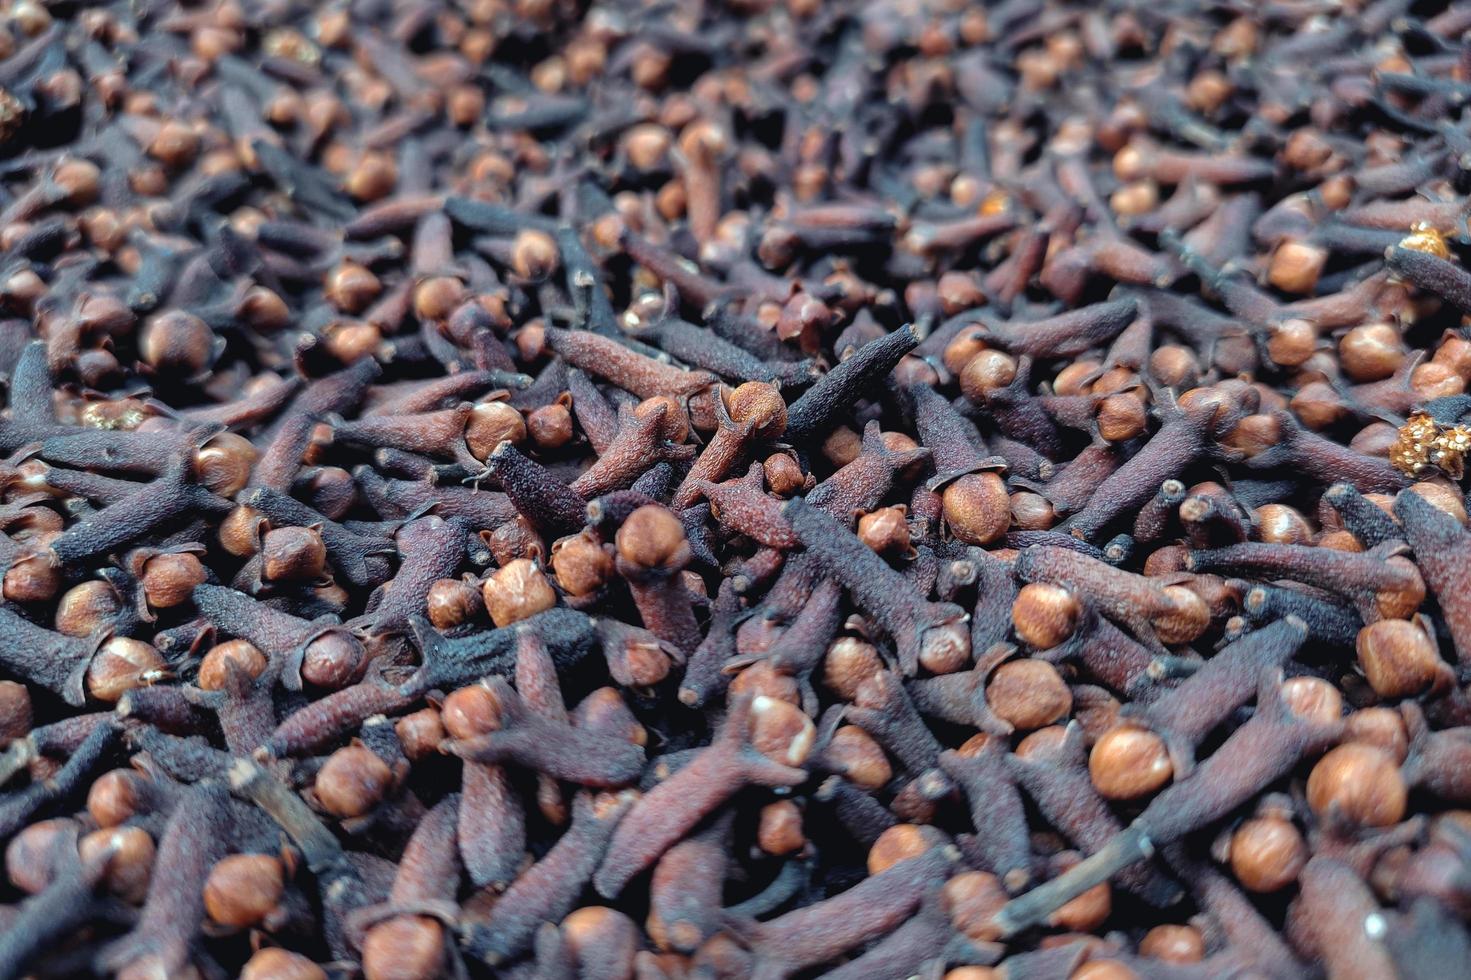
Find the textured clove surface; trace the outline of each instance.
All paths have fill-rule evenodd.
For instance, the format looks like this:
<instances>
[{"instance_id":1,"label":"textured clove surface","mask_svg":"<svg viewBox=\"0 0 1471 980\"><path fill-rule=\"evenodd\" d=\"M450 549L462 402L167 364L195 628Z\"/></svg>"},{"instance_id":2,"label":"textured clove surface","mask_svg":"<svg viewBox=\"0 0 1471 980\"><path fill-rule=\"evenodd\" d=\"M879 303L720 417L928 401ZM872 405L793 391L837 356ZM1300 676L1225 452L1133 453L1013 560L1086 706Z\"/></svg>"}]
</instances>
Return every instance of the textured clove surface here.
<instances>
[{"instance_id":1,"label":"textured clove surface","mask_svg":"<svg viewBox=\"0 0 1471 980\"><path fill-rule=\"evenodd\" d=\"M1471 532L1464 481L1471 436L1471 4L1460 0L727 0L7 0L0 21L0 976L743 979L748 978L1437 978L1464 975L1471 927Z\"/></svg>"}]
</instances>

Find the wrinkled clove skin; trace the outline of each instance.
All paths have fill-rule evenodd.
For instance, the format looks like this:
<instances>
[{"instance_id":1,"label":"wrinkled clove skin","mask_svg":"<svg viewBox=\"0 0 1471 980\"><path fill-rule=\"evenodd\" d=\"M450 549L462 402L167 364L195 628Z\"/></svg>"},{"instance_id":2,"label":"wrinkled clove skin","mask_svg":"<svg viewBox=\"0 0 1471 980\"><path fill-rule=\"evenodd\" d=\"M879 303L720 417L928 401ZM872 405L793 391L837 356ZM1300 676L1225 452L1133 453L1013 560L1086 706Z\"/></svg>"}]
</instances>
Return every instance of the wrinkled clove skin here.
<instances>
[{"instance_id":1,"label":"wrinkled clove skin","mask_svg":"<svg viewBox=\"0 0 1471 980\"><path fill-rule=\"evenodd\" d=\"M370 467L364 465L356 469L353 476L362 493L386 516L402 517L432 506L436 514L447 520L460 518L477 530L493 530L512 518L517 511L504 495L422 482L387 479Z\"/></svg>"},{"instance_id":2,"label":"wrinkled clove skin","mask_svg":"<svg viewBox=\"0 0 1471 980\"><path fill-rule=\"evenodd\" d=\"M304 681L338 689L359 674L365 662L361 644L329 619L305 620L272 608L232 589L204 584L195 587L192 593L196 609L220 631L248 641L282 664L284 683L299 689Z\"/></svg>"},{"instance_id":3,"label":"wrinkled clove skin","mask_svg":"<svg viewBox=\"0 0 1471 980\"><path fill-rule=\"evenodd\" d=\"M1273 448L1252 457L1246 464L1252 468L1291 467L1307 474L1320 482L1347 482L1363 493L1394 492L1406 486L1408 480L1384 458L1366 455L1307 429L1288 412L1281 411L1272 416L1280 427L1281 439Z\"/></svg>"},{"instance_id":4,"label":"wrinkled clove skin","mask_svg":"<svg viewBox=\"0 0 1471 980\"><path fill-rule=\"evenodd\" d=\"M1152 855L1156 849L1226 814L1292 768L1303 756L1316 754L1337 739L1342 730L1338 701L1312 693L1302 695L1304 703L1288 704L1281 682L1281 671L1268 669L1260 677L1257 714L1234 732L1220 748L1194 770L1193 775L1161 792L1129 826L1115 835L1085 861L1050 882L1013 901L997 915L997 926L1007 933L1026 926L1112 874Z\"/></svg>"},{"instance_id":5,"label":"wrinkled clove skin","mask_svg":"<svg viewBox=\"0 0 1471 980\"><path fill-rule=\"evenodd\" d=\"M938 764L963 792L970 805L977 846L985 862L983 869L997 875L1011 894L1021 892L1032 882L1033 858L1021 797L1001 758L1005 753L1004 747L993 737L987 737L976 751L963 753L948 750L939 756Z\"/></svg>"},{"instance_id":6,"label":"wrinkled clove skin","mask_svg":"<svg viewBox=\"0 0 1471 980\"><path fill-rule=\"evenodd\" d=\"M857 512L874 510L892 488L899 474L924 458L929 451L923 448L891 450L875 421L864 428L860 453L854 459L818 485L803 499L810 505L846 523L852 522Z\"/></svg>"},{"instance_id":7,"label":"wrinkled clove skin","mask_svg":"<svg viewBox=\"0 0 1471 980\"><path fill-rule=\"evenodd\" d=\"M771 548L790 549L797 543L795 534L781 513L781 501L766 492L764 486L764 470L761 463L753 463L744 478L717 483L696 480L694 487L710 502L713 514L723 528L746 535L761 544Z\"/></svg>"},{"instance_id":8,"label":"wrinkled clove skin","mask_svg":"<svg viewBox=\"0 0 1471 980\"><path fill-rule=\"evenodd\" d=\"M389 540L360 535L337 523L330 521L286 495L268 488L257 488L242 495L241 503L264 514L273 522L283 526L289 525L318 528L327 549L328 558L334 569L353 585L372 588L388 578L390 569L388 557L396 552Z\"/></svg>"},{"instance_id":9,"label":"wrinkled clove skin","mask_svg":"<svg viewBox=\"0 0 1471 980\"><path fill-rule=\"evenodd\" d=\"M976 584L976 602L971 619L971 650L979 658L997 645L1008 642L1011 610L1019 587L1016 580L1013 567L985 552L980 552L976 559L980 564Z\"/></svg>"},{"instance_id":10,"label":"wrinkled clove skin","mask_svg":"<svg viewBox=\"0 0 1471 980\"><path fill-rule=\"evenodd\" d=\"M581 527L587 502L573 490L558 481L540 466L520 453L510 442L502 442L486 460L487 467L520 513L535 526L553 534L563 534Z\"/></svg>"},{"instance_id":11,"label":"wrinkled clove skin","mask_svg":"<svg viewBox=\"0 0 1471 980\"><path fill-rule=\"evenodd\" d=\"M502 717L500 728L471 739L448 741L443 747L444 751L462 758L484 763L511 762L546 774L560 780L593 787L616 787L632 781L642 769L644 762L642 750L636 745L608 741L596 733L589 733L531 712L502 678L490 678L485 682L499 705Z\"/></svg>"},{"instance_id":12,"label":"wrinkled clove skin","mask_svg":"<svg viewBox=\"0 0 1471 980\"><path fill-rule=\"evenodd\" d=\"M1176 409L1142 449L1106 477L1089 498L1088 503L1068 520L1068 527L1074 535L1087 539L1094 538L1117 517L1134 510L1150 499L1164 481L1178 477L1195 462L1205 448L1209 428L1216 423L1216 407L1208 404Z\"/></svg>"},{"instance_id":13,"label":"wrinkled clove skin","mask_svg":"<svg viewBox=\"0 0 1471 980\"><path fill-rule=\"evenodd\" d=\"M918 342L911 328L906 326L860 348L853 356L830 371L789 407L785 438L794 442L810 438L829 429L835 419L845 413L869 385L884 377Z\"/></svg>"},{"instance_id":14,"label":"wrinkled clove skin","mask_svg":"<svg viewBox=\"0 0 1471 980\"><path fill-rule=\"evenodd\" d=\"M546 331L546 344L571 364L589 373L603 377L641 398L660 396L689 396L716 382L714 375L701 371L687 371L649 358L618 343L580 331L574 332L551 328Z\"/></svg>"},{"instance_id":15,"label":"wrinkled clove skin","mask_svg":"<svg viewBox=\"0 0 1471 980\"><path fill-rule=\"evenodd\" d=\"M782 509L804 547L820 562L827 573L844 585L856 603L870 614L894 640L903 672L913 676L922 662L960 660L968 658L969 632L964 627L964 610L949 604L931 603L915 597L904 580L850 532L818 510L799 501L792 501Z\"/></svg>"},{"instance_id":16,"label":"wrinkled clove skin","mask_svg":"<svg viewBox=\"0 0 1471 980\"><path fill-rule=\"evenodd\" d=\"M1300 895L1291 914L1311 943L1312 952L1330 972L1340 975L1396 975L1395 966L1383 942L1384 916L1368 887L1351 868L1325 855L1311 859L1300 876Z\"/></svg>"},{"instance_id":17,"label":"wrinkled clove skin","mask_svg":"<svg viewBox=\"0 0 1471 980\"><path fill-rule=\"evenodd\" d=\"M85 703L84 675L88 665L103 641L101 636L78 638L63 636L30 623L8 608L0 607L0 663L8 673L60 695L69 703L78 706Z\"/></svg>"},{"instance_id":18,"label":"wrinkled clove skin","mask_svg":"<svg viewBox=\"0 0 1471 980\"><path fill-rule=\"evenodd\" d=\"M1026 548L1017 558L1016 573L1021 580L1059 585L1077 594L1087 596L1091 604L1101 612L1124 623L1142 640L1167 643L1192 639L1204 629L1209 613L1195 594L1179 586L1161 586L1153 579L1133 574L1072 550L1050 546Z\"/></svg>"},{"instance_id":19,"label":"wrinkled clove skin","mask_svg":"<svg viewBox=\"0 0 1471 980\"><path fill-rule=\"evenodd\" d=\"M461 808L457 837L461 857L470 881L477 886L502 887L512 880L524 854L526 837L525 807L512 788L509 774L503 767L467 762L462 767L461 792L465 805Z\"/></svg>"},{"instance_id":20,"label":"wrinkled clove skin","mask_svg":"<svg viewBox=\"0 0 1471 980\"><path fill-rule=\"evenodd\" d=\"M657 945L686 953L692 953L719 929L721 914L721 903L727 860L727 839L733 814L725 814L700 833L694 834L672 847L661 856L651 877L649 930Z\"/></svg>"},{"instance_id":21,"label":"wrinkled clove skin","mask_svg":"<svg viewBox=\"0 0 1471 980\"><path fill-rule=\"evenodd\" d=\"M1425 584L1416 566L1398 554L1403 549L1395 541L1373 552L1351 553L1299 545L1252 542L1190 553L1188 564L1193 571L1252 575L1261 578L1284 578L1331 591L1355 602L1368 621L1380 617L1395 618L1412 613L1419 605L1425 593Z\"/></svg>"},{"instance_id":22,"label":"wrinkled clove skin","mask_svg":"<svg viewBox=\"0 0 1471 980\"><path fill-rule=\"evenodd\" d=\"M685 433L687 425L684 410L669 396L659 396L621 413L618 431L598 458L568 485L574 492L589 500L617 490L629 488L656 462L681 463L694 457L694 449L677 441L674 437Z\"/></svg>"},{"instance_id":23,"label":"wrinkled clove skin","mask_svg":"<svg viewBox=\"0 0 1471 980\"><path fill-rule=\"evenodd\" d=\"M1414 492L1403 492L1396 498L1394 507L1406 540L1415 554L1416 566L1424 577L1426 586L1440 604L1446 627L1453 641L1458 661L1464 666L1471 661L1471 582L1466 579L1466 559L1471 552L1471 535L1452 518Z\"/></svg>"},{"instance_id":24,"label":"wrinkled clove skin","mask_svg":"<svg viewBox=\"0 0 1471 980\"><path fill-rule=\"evenodd\" d=\"M508 675L514 672L514 654L517 637L523 631L534 631L544 639L550 654L560 670L570 669L595 648L596 636L593 622L585 614L561 607L555 607L511 625L469 636L445 638L422 617L413 617L410 624L421 653L422 665L398 688L404 694L422 694L434 688L447 688L471 682L488 674Z\"/></svg>"},{"instance_id":25,"label":"wrinkled clove skin","mask_svg":"<svg viewBox=\"0 0 1471 980\"><path fill-rule=\"evenodd\" d=\"M1342 483L1330 487L1322 497L1338 514L1344 525L1366 548L1374 548L1387 542L1404 538L1405 534L1392 518L1350 484Z\"/></svg>"},{"instance_id":26,"label":"wrinkled clove skin","mask_svg":"<svg viewBox=\"0 0 1471 980\"><path fill-rule=\"evenodd\" d=\"M705 636L698 647L690 653L678 693L679 700L688 707L697 708L724 691L730 676L724 669L726 664L736 656L736 628L746 617L736 585L736 580L734 576L722 583L713 603Z\"/></svg>"},{"instance_id":27,"label":"wrinkled clove skin","mask_svg":"<svg viewBox=\"0 0 1471 980\"><path fill-rule=\"evenodd\" d=\"M1445 258L1419 250L1395 245L1386 250L1385 259L1388 268L1420 288L1439 296L1463 310L1471 303L1471 279L1464 271Z\"/></svg>"},{"instance_id":28,"label":"wrinkled clove skin","mask_svg":"<svg viewBox=\"0 0 1471 980\"><path fill-rule=\"evenodd\" d=\"M1038 358L1076 356L1108 341L1132 321L1137 310L1137 302L1131 297L1084 308L1046 320L1025 323L987 324L981 335L1013 354L1026 354Z\"/></svg>"},{"instance_id":29,"label":"wrinkled clove skin","mask_svg":"<svg viewBox=\"0 0 1471 980\"><path fill-rule=\"evenodd\" d=\"M301 391L271 428L264 448L252 471L250 486L271 488L283 492L289 489L312 437L313 429L324 415L351 411L362 399L368 387L381 373L381 366L373 358L363 358L340 371L314 380Z\"/></svg>"},{"instance_id":30,"label":"wrinkled clove skin","mask_svg":"<svg viewBox=\"0 0 1471 980\"><path fill-rule=\"evenodd\" d=\"M811 361L766 362L738 345L687 322L671 317L653 323L634 334L648 337L654 346L687 363L730 379L787 384L799 384L814 378L815 372Z\"/></svg>"},{"instance_id":31,"label":"wrinkled clove skin","mask_svg":"<svg viewBox=\"0 0 1471 980\"><path fill-rule=\"evenodd\" d=\"M85 518L65 531L50 544L51 551L62 565L75 565L113 550L196 510L229 506L198 484L186 482L186 469L181 465L176 465L148 486Z\"/></svg>"},{"instance_id":32,"label":"wrinkled clove skin","mask_svg":"<svg viewBox=\"0 0 1471 980\"><path fill-rule=\"evenodd\" d=\"M752 944L758 975L788 976L809 966L827 962L867 940L892 930L915 912L927 890L947 878L957 857L950 845L939 842L921 854L902 861L833 898L755 926Z\"/></svg>"},{"instance_id":33,"label":"wrinkled clove skin","mask_svg":"<svg viewBox=\"0 0 1471 980\"><path fill-rule=\"evenodd\" d=\"M1011 753L1002 760L1009 775L1038 808L1049 815L1051 822L1086 854L1102 853L1124 828L1089 781L1079 726L1071 724L1061 743L1026 759ZM1164 906L1170 905L1178 894L1174 884L1151 867L1127 869L1120 877L1120 883L1147 901Z\"/></svg>"},{"instance_id":34,"label":"wrinkled clove skin","mask_svg":"<svg viewBox=\"0 0 1471 980\"><path fill-rule=\"evenodd\" d=\"M459 869L454 832L460 797L450 794L425 815L406 846L386 904L357 909L352 916L352 928L362 930L361 946L366 974L395 969L438 969L446 958L445 946L458 911L454 901Z\"/></svg>"},{"instance_id":35,"label":"wrinkled clove skin","mask_svg":"<svg viewBox=\"0 0 1471 980\"><path fill-rule=\"evenodd\" d=\"M111 969L183 970L190 962L192 941L203 919L203 884L210 868L225 852L228 841L218 832L225 819L228 795L221 785L200 784L180 801L162 834L144 913L132 932L106 951L103 959Z\"/></svg>"},{"instance_id":36,"label":"wrinkled clove skin","mask_svg":"<svg viewBox=\"0 0 1471 980\"><path fill-rule=\"evenodd\" d=\"M1082 665L1092 677L1110 689L1128 695L1138 702L1150 702L1161 695L1162 688L1155 676L1158 662L1153 651L1127 635L1109 620L1095 611L1090 611L1088 618L1072 638L1055 651Z\"/></svg>"},{"instance_id":37,"label":"wrinkled clove skin","mask_svg":"<svg viewBox=\"0 0 1471 980\"><path fill-rule=\"evenodd\" d=\"M1247 636L1224 648L1176 687L1129 715L1141 722L1163 738L1178 778L1187 777L1194 766L1194 750L1206 735L1252 697L1263 669L1283 667L1309 636L1307 624L1295 617L1289 616Z\"/></svg>"},{"instance_id":38,"label":"wrinkled clove skin","mask_svg":"<svg viewBox=\"0 0 1471 980\"><path fill-rule=\"evenodd\" d=\"M408 523L394 536L402 560L395 576L382 586L382 594L373 610L366 614L366 622L358 621L353 624L375 636L407 633L410 628L410 618L423 609L431 587L438 580L451 577L463 562L467 530L461 521L442 519L431 515Z\"/></svg>"},{"instance_id":39,"label":"wrinkled clove skin","mask_svg":"<svg viewBox=\"0 0 1471 980\"><path fill-rule=\"evenodd\" d=\"M610 837L637 797L631 790L614 795L591 795L585 792L574 798L571 828L544 857L512 882L484 922L470 922L466 939L467 952L494 966L512 959L529 948L536 928L541 922L558 920L571 910L603 858Z\"/></svg>"},{"instance_id":40,"label":"wrinkled clove skin","mask_svg":"<svg viewBox=\"0 0 1471 980\"><path fill-rule=\"evenodd\" d=\"M900 680L891 672L879 671L859 686L852 706L846 713L847 717L874 737L917 779L937 769L941 747L921 718Z\"/></svg>"},{"instance_id":41,"label":"wrinkled clove skin","mask_svg":"<svg viewBox=\"0 0 1471 980\"><path fill-rule=\"evenodd\" d=\"M944 483L993 464L992 458L985 456L985 448L975 427L931 386L916 384L905 387L904 393L913 403L913 415L919 443L930 452L937 475L928 482L930 489L940 489Z\"/></svg>"},{"instance_id":42,"label":"wrinkled clove skin","mask_svg":"<svg viewBox=\"0 0 1471 980\"><path fill-rule=\"evenodd\" d=\"M695 481L717 480L724 477L753 444L772 441L782 436L787 424L787 409L776 387L752 381L726 395L720 390L714 398L717 415L717 428L710 441L692 465L683 483L676 489L671 503L676 509L684 510L694 503L697 493Z\"/></svg>"},{"instance_id":43,"label":"wrinkled clove skin","mask_svg":"<svg viewBox=\"0 0 1471 980\"><path fill-rule=\"evenodd\" d=\"M1253 585L1242 589L1242 608L1247 619L1257 626L1294 615L1308 625L1311 635L1318 640L1326 643L1350 644L1354 642L1363 622L1357 611L1350 605L1286 586Z\"/></svg>"},{"instance_id":44,"label":"wrinkled clove skin","mask_svg":"<svg viewBox=\"0 0 1471 980\"><path fill-rule=\"evenodd\" d=\"M373 715L395 713L408 707L418 699L416 693L405 694L376 670L372 670L362 681L329 694L300 708L283 718L262 745L263 753L280 758L301 754L326 744L355 729Z\"/></svg>"},{"instance_id":45,"label":"wrinkled clove skin","mask_svg":"<svg viewBox=\"0 0 1471 980\"><path fill-rule=\"evenodd\" d=\"M615 566L627 584L646 628L655 635L686 653L694 650L701 641L692 603L681 574L692 558L692 548L683 527L670 511L656 504L642 506L629 515L617 532L615 543L617 551Z\"/></svg>"},{"instance_id":46,"label":"wrinkled clove skin","mask_svg":"<svg viewBox=\"0 0 1471 980\"><path fill-rule=\"evenodd\" d=\"M748 741L753 712L769 710L765 698L735 700L730 706L719 736L682 768L643 796L616 830L592 883L604 897L615 897L630 880L649 867L661 854L745 785L791 786L806 781L806 771L772 761L754 749Z\"/></svg>"},{"instance_id":47,"label":"wrinkled clove skin","mask_svg":"<svg viewBox=\"0 0 1471 980\"><path fill-rule=\"evenodd\" d=\"M1014 478L1012 482L1019 486L1027 487L1042 495L1053 505L1054 513L1061 516L1073 514L1086 505L1099 485L1113 474L1121 462L1115 448L1104 445L1092 445L1081 451L1054 476L1045 482L1038 482L1022 477ZM1136 516L1135 537L1140 538L1139 523L1150 510L1152 501L1145 503Z\"/></svg>"}]
</instances>

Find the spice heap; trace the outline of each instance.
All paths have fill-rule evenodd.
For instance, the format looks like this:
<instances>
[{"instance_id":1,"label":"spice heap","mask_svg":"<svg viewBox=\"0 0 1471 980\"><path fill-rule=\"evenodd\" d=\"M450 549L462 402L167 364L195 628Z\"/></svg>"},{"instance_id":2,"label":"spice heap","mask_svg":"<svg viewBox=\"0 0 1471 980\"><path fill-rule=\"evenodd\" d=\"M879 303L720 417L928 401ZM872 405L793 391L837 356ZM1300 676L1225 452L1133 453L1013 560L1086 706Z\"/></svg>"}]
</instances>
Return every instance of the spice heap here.
<instances>
[{"instance_id":1,"label":"spice heap","mask_svg":"<svg viewBox=\"0 0 1471 980\"><path fill-rule=\"evenodd\" d=\"M1080 978L1453 976L1471 955L1471 536L1460 478L1471 437L1468 198L1471 4L1420 2L895 3L737 0L721 5L509 0L6 2L0 21L0 365L8 397L0 425L0 842L0 975L430 978Z\"/></svg>"}]
</instances>

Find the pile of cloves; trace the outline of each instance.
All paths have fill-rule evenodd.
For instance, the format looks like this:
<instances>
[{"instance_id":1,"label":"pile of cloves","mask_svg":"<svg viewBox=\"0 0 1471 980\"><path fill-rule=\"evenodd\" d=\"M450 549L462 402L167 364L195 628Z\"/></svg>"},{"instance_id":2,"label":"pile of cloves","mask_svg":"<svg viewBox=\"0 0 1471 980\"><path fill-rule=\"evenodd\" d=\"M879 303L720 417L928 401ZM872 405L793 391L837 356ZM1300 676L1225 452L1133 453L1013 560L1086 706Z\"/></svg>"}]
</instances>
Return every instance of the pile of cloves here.
<instances>
[{"instance_id":1,"label":"pile of cloves","mask_svg":"<svg viewBox=\"0 0 1471 980\"><path fill-rule=\"evenodd\" d=\"M1426 0L732 1L723 4L534 0L4 0L0 5L0 635L0 978L61 976L552 980L1438 978L1463 975L1471 955L1471 536L1463 479L1471 432L1471 3Z\"/></svg>"}]
</instances>

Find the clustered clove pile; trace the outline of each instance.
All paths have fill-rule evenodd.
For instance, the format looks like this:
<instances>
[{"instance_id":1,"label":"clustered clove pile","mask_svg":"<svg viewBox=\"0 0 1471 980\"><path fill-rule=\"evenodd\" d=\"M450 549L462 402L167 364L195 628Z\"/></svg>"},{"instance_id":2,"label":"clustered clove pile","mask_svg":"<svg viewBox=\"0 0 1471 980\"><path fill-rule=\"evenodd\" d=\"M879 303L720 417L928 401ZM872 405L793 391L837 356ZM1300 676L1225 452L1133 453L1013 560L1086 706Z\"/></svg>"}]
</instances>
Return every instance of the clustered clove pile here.
<instances>
[{"instance_id":1,"label":"clustered clove pile","mask_svg":"<svg viewBox=\"0 0 1471 980\"><path fill-rule=\"evenodd\" d=\"M592 2L569 0L6 0L0 12L0 651L0 976L729 980L779 977L1114 980L1452 977L1471 957L1471 533L1461 481L1471 443L1471 119L1471 3L1410 0L1136 0Z\"/></svg>"}]
</instances>

